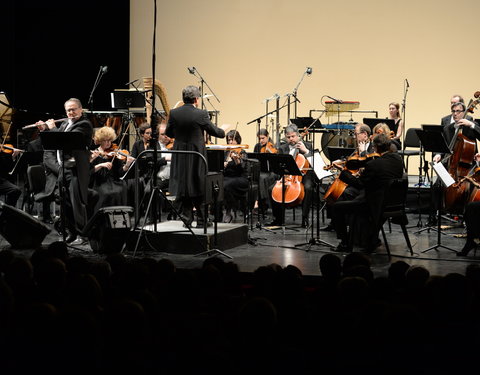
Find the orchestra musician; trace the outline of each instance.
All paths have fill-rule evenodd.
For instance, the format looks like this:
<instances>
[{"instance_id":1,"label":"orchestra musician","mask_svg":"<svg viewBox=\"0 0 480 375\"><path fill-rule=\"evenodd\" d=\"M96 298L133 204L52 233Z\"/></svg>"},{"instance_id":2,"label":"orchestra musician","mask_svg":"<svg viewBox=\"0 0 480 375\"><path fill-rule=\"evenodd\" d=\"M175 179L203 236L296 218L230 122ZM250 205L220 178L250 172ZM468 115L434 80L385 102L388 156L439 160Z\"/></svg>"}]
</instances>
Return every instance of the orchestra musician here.
<instances>
[{"instance_id":1,"label":"orchestra musician","mask_svg":"<svg viewBox=\"0 0 480 375\"><path fill-rule=\"evenodd\" d=\"M45 121L38 121L36 124L40 131L69 132L76 132L81 133L84 145L84 149L78 150L66 151L62 158L62 151L44 151L44 165L50 165L58 171L58 182L61 186L63 180L61 164L65 159L65 179L66 183L65 190L65 215L66 221L65 225L69 233L66 242L75 245L86 243L87 239L77 236L81 233L89 218L89 208L91 203L94 204L96 199L96 194L88 190L90 175L90 156L89 147L92 141L93 128L91 122L84 116L82 105L79 99L71 98L65 102L64 106L68 119L62 122L58 128L55 126L56 121L52 119Z\"/></svg>"},{"instance_id":2,"label":"orchestra musician","mask_svg":"<svg viewBox=\"0 0 480 375\"><path fill-rule=\"evenodd\" d=\"M347 221L348 215L364 212L369 212L371 220L365 230L367 236L366 248L367 252L372 252L378 244L378 232L380 228L380 219L382 203L385 190L389 182L393 179L402 177L403 173L403 161L399 154L391 151L391 139L384 134L380 134L375 136L372 142L376 153L381 156L366 162L363 172L358 176L353 175L350 171L346 169L342 171L339 178L350 186L354 187L360 192L354 199L335 202L332 207L332 222L340 242L335 251L348 252L352 251L352 244L348 242Z\"/></svg>"},{"instance_id":3,"label":"orchestra musician","mask_svg":"<svg viewBox=\"0 0 480 375\"><path fill-rule=\"evenodd\" d=\"M119 179L124 173L124 168L125 160L121 160L122 156L118 156L113 146L112 148L112 143L117 137L113 127L104 126L96 130L94 137L94 143L98 146L95 150L91 151L90 162L93 168L93 172L91 178L91 186L99 194L99 198L95 207L95 211L103 207L114 206L121 206L127 204L127 190L126 181Z\"/></svg>"},{"instance_id":4,"label":"orchestra musician","mask_svg":"<svg viewBox=\"0 0 480 375\"><path fill-rule=\"evenodd\" d=\"M225 154L224 169L224 200L223 204L225 209L223 220L224 223L229 223L233 221L232 210L234 212L240 208L238 203L242 198L246 196L249 186L247 174L246 161L247 156L245 151L241 148L236 149L226 150ZM226 134L227 143L230 145L240 145L242 141L240 133L235 130L231 130Z\"/></svg>"},{"instance_id":5,"label":"orchestra musician","mask_svg":"<svg viewBox=\"0 0 480 375\"><path fill-rule=\"evenodd\" d=\"M280 154L290 154L292 155L297 152L302 154L305 158L312 156L313 150L312 144L307 141L303 141L296 125L291 124L286 127L284 132L286 137L287 143L281 145L278 150ZM302 202L302 227L307 228L309 224L309 213L313 195L313 182L314 174L312 170L308 170L302 177L302 185L303 183L305 195ZM272 199L272 207L273 221L267 225L272 226L276 226L284 224L281 219L282 211L281 203L278 203Z\"/></svg>"},{"instance_id":6,"label":"orchestra musician","mask_svg":"<svg viewBox=\"0 0 480 375\"><path fill-rule=\"evenodd\" d=\"M164 191L168 190L170 177L171 159L172 156L171 153L161 153L161 161L159 166L157 185L160 189ZM166 151L172 149L173 147L174 140L166 135L166 123L162 123L158 125L158 134L159 150Z\"/></svg>"},{"instance_id":7,"label":"orchestra musician","mask_svg":"<svg viewBox=\"0 0 480 375\"><path fill-rule=\"evenodd\" d=\"M395 122L395 128L393 129L394 133L392 140L397 140L395 141L399 143L400 147L397 148L401 150L401 139L404 129L404 124L403 120L400 115L400 107L399 103L395 102L391 102L390 104L389 102L389 118L394 120Z\"/></svg>"},{"instance_id":8,"label":"orchestra musician","mask_svg":"<svg viewBox=\"0 0 480 375\"><path fill-rule=\"evenodd\" d=\"M392 151L398 151L401 147L401 143L399 139L386 123L379 123L373 127L373 135L371 136L378 134L384 134L391 138Z\"/></svg>"},{"instance_id":9,"label":"orchestra musician","mask_svg":"<svg viewBox=\"0 0 480 375\"><path fill-rule=\"evenodd\" d=\"M200 103L200 89L195 86L187 86L182 91L182 98L184 105L170 111L166 132L167 136L175 139L173 150L180 151L193 151L198 152L206 158L205 133L215 137L225 138L225 130L229 128L229 124L217 127L211 122L208 112L197 108ZM175 153L172 156L169 190L172 195L176 196L176 204L180 209L180 214L185 224L190 226L193 221L193 206L197 210L197 228L209 225L203 205L204 200L206 168L205 164L198 155Z\"/></svg>"},{"instance_id":10,"label":"orchestra musician","mask_svg":"<svg viewBox=\"0 0 480 375\"><path fill-rule=\"evenodd\" d=\"M356 148L355 154L359 157L366 157L366 155L374 154L374 150L371 133L371 129L368 125L361 123L355 125L354 135L356 143ZM349 201L355 199L359 195L360 191L355 185L348 185L340 196L338 197L337 201ZM335 227L333 221L334 219L332 213L332 205L327 202L326 209L327 215L332 221L325 227L320 230L324 231L334 231ZM331 165L341 171L345 168L345 161L341 160L334 160Z\"/></svg>"},{"instance_id":11,"label":"orchestra musician","mask_svg":"<svg viewBox=\"0 0 480 375\"><path fill-rule=\"evenodd\" d=\"M260 172L259 183L259 193L258 208L264 215L270 205L271 195L270 193L275 183L278 178L278 176L272 172ZM278 153L278 150L274 146L268 132L266 128L261 128L257 133L257 137L259 142L255 145L254 150L255 153Z\"/></svg>"},{"instance_id":12,"label":"orchestra musician","mask_svg":"<svg viewBox=\"0 0 480 375\"><path fill-rule=\"evenodd\" d=\"M9 175L9 172L13 169L14 165L14 161L21 151L15 148L12 153L8 152L0 152L0 195L2 198L5 197L5 203L11 206L15 207L19 198L21 194L21 190L18 186L13 183L12 176Z\"/></svg>"}]
</instances>

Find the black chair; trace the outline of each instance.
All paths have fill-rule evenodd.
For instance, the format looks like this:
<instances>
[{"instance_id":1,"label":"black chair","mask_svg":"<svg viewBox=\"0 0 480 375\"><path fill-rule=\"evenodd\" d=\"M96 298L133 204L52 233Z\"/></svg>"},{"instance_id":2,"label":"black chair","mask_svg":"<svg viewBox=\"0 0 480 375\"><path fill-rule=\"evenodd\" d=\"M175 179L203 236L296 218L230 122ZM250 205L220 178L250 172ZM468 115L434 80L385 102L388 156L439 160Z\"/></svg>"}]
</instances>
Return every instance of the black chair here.
<instances>
[{"instance_id":1,"label":"black chair","mask_svg":"<svg viewBox=\"0 0 480 375\"><path fill-rule=\"evenodd\" d=\"M403 150L398 150L398 152L404 159L405 173L408 173L408 164L410 156L421 156L420 146L421 148L420 141L415 130L421 130L421 128L409 128L407 131L405 136ZM418 150L412 149L406 149L409 148L415 148ZM406 156L406 163L405 161Z\"/></svg>"},{"instance_id":2,"label":"black chair","mask_svg":"<svg viewBox=\"0 0 480 375\"><path fill-rule=\"evenodd\" d=\"M381 230L386 250L390 257L390 250L384 228L384 225L387 220L390 226L391 223L400 225L408 248L410 250L410 254L413 255L413 251L406 227L408 223L408 219L406 215L406 203L408 188L408 178L406 175L401 178L392 180L386 192L384 199L382 216L381 217Z\"/></svg>"},{"instance_id":3,"label":"black chair","mask_svg":"<svg viewBox=\"0 0 480 375\"><path fill-rule=\"evenodd\" d=\"M46 178L45 169L43 165L30 165L27 169L27 175L28 187L26 190L26 195L24 205L26 204L26 211L31 214L33 209L33 206L36 201L34 195L44 190L46 182Z\"/></svg>"},{"instance_id":4,"label":"black chair","mask_svg":"<svg viewBox=\"0 0 480 375\"><path fill-rule=\"evenodd\" d=\"M244 223L247 223L248 219L253 220L252 214L255 203L258 199L259 195L260 166L260 161L257 159L248 159L246 164L247 168L247 175L249 183L249 188L246 196L241 205L244 215Z\"/></svg>"}]
</instances>

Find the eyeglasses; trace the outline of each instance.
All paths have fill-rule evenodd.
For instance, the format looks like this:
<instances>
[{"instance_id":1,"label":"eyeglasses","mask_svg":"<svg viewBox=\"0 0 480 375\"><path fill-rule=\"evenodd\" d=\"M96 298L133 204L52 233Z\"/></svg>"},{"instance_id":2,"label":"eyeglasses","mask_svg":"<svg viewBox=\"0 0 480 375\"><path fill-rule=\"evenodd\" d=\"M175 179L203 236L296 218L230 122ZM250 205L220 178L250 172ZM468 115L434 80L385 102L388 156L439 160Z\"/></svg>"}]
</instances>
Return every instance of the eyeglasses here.
<instances>
[{"instance_id":1,"label":"eyeglasses","mask_svg":"<svg viewBox=\"0 0 480 375\"><path fill-rule=\"evenodd\" d=\"M461 113L465 111L463 110L453 110L450 112L455 113Z\"/></svg>"}]
</instances>

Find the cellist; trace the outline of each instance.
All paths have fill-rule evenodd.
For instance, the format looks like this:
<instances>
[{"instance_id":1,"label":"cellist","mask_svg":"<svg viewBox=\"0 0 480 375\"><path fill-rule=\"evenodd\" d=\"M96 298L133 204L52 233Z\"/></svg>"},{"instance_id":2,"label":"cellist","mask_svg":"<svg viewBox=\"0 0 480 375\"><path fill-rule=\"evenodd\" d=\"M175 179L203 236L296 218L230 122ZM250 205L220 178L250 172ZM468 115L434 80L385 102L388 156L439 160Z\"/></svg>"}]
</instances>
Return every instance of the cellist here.
<instances>
[{"instance_id":1,"label":"cellist","mask_svg":"<svg viewBox=\"0 0 480 375\"><path fill-rule=\"evenodd\" d=\"M313 148L311 143L307 141L303 141L300 135L298 128L295 125L291 124L286 127L284 132L287 140L287 143L281 145L278 149L279 153L293 155L299 153L301 154L306 158L313 155ZM309 213L313 195L313 180L314 174L312 170L308 170L302 177L302 181L304 188L305 195L302 204L302 227L306 228L309 224ZM272 207L273 221L267 225L276 226L283 224L281 219L282 211L281 205L272 199Z\"/></svg>"},{"instance_id":2,"label":"cellist","mask_svg":"<svg viewBox=\"0 0 480 375\"><path fill-rule=\"evenodd\" d=\"M451 114L449 122L444 120L449 118L443 118L442 121L444 138L445 138L447 145L450 145L455 133L456 129L461 127L463 135L473 142L477 139L480 139L480 126L475 122L471 116L465 116L466 106L463 102L459 101L460 102L454 102L451 106ZM442 154L436 154L433 159L433 162L439 162L442 158Z\"/></svg>"}]
</instances>

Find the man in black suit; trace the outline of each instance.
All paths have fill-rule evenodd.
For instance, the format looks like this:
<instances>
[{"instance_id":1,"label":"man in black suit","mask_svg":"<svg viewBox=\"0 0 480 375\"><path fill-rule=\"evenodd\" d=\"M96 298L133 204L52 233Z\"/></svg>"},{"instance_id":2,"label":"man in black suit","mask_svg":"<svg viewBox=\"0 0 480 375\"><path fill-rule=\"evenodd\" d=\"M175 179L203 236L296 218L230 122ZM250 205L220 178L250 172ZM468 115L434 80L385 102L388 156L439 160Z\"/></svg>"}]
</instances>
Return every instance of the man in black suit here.
<instances>
[{"instance_id":1,"label":"man in black suit","mask_svg":"<svg viewBox=\"0 0 480 375\"><path fill-rule=\"evenodd\" d=\"M197 108L200 102L200 92L197 86L188 86L181 91L184 105L170 111L167 127L165 132L168 137L175 139L173 150L193 151L198 152L206 158L205 133L215 137L224 138L229 125L224 125L217 127L211 122L208 112ZM193 206L197 212L197 227L202 227L209 224L203 208L205 191L206 166L199 156L194 154L187 154L173 153L171 162L169 188L169 192L176 197L176 204L180 209L185 224L190 225L193 221Z\"/></svg>"},{"instance_id":2,"label":"man in black suit","mask_svg":"<svg viewBox=\"0 0 480 375\"><path fill-rule=\"evenodd\" d=\"M313 156L313 148L311 143L307 141L303 141L297 127L292 124L285 128L284 132L288 143L282 144L278 149L279 154L292 154L290 155L302 154L305 158ZM302 227L308 227L309 221L309 212L313 196L314 174L312 170L308 170L302 177L302 183L304 187L304 197L302 203ZM282 208L281 204L272 200L272 212L274 220L267 225L273 226L282 225Z\"/></svg>"},{"instance_id":3,"label":"man in black suit","mask_svg":"<svg viewBox=\"0 0 480 375\"><path fill-rule=\"evenodd\" d=\"M62 157L62 151L56 151L50 150L44 152L44 164L50 168L57 169L58 181L60 185L63 181L61 163L65 160L65 178L66 182L65 191L65 206L66 227L69 233L66 242L75 245L86 243L86 238L76 238L82 231L88 220L87 207L89 198L90 160L90 154L89 147L92 141L93 128L91 123L83 114L83 109L80 100L75 98L71 98L66 101L64 106L68 119L57 128L54 120L40 121L36 123L40 130L56 132L76 132L82 134L83 146L81 150L77 150L65 151ZM94 199L90 193L91 200Z\"/></svg>"},{"instance_id":4,"label":"man in black suit","mask_svg":"<svg viewBox=\"0 0 480 375\"><path fill-rule=\"evenodd\" d=\"M391 140L384 134L379 134L374 137L373 142L375 152L382 156L368 161L360 177L355 177L349 170L343 170L340 175L340 179L349 185L356 187L359 191L359 195L353 199L348 201L340 201L333 204L332 211L332 220L338 237L341 241L336 250L348 252L352 251L351 245L348 241L347 222L347 215L355 215L356 213L367 212L370 219L368 229L368 236L367 251L373 251L378 244L378 232L380 228L380 219L384 195L389 183L393 179L403 177L403 162L401 156L396 152L391 151Z\"/></svg>"}]
</instances>

